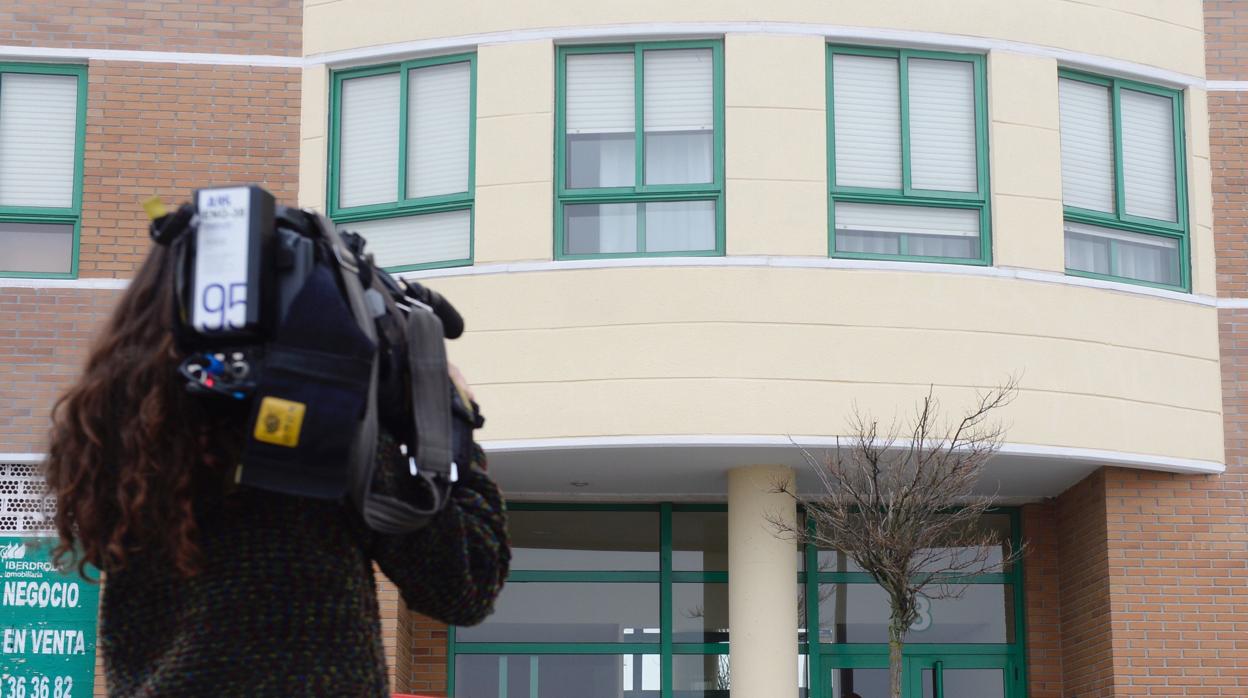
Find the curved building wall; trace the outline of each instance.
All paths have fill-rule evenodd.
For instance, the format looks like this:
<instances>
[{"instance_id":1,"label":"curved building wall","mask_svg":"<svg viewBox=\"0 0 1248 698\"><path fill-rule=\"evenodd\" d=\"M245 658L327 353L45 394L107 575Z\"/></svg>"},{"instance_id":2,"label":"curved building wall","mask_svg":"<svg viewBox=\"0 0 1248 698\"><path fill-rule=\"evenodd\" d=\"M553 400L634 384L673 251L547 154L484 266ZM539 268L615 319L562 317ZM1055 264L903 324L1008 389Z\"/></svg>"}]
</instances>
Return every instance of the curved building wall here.
<instances>
[{"instance_id":1,"label":"curved building wall","mask_svg":"<svg viewBox=\"0 0 1248 698\"><path fill-rule=\"evenodd\" d=\"M473 265L416 274L463 306L470 330L451 350L490 408L487 441L661 436L844 435L853 406L888 420L933 388L951 410L971 401L975 393L1017 375L1021 394L1005 416L1010 444L1121 453L1219 469L1223 447L1205 93L1198 86L1204 60L1200 3L1038 2L884 3L753 3L459 4L415 22L397 2L343 0L306 6L305 51L322 63L305 68L300 192L303 205L325 207L332 71L452 52L476 52L475 172ZM723 40L725 255L710 258L561 261L554 255L556 48L605 41L662 40L681 35ZM987 129L992 252L989 267L829 259L827 44L904 46L918 37L931 46L987 55ZM1065 276L1057 70L1071 67L1182 89L1191 293Z\"/></svg>"}]
</instances>

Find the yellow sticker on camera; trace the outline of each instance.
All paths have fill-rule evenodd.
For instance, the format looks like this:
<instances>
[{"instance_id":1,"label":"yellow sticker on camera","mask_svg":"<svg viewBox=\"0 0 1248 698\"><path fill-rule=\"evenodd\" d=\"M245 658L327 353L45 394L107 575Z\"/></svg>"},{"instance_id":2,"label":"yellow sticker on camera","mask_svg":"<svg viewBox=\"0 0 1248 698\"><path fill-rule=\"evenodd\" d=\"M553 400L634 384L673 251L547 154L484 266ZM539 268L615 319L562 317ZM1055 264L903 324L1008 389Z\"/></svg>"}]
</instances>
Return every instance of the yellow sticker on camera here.
<instances>
[{"instance_id":1,"label":"yellow sticker on camera","mask_svg":"<svg viewBox=\"0 0 1248 698\"><path fill-rule=\"evenodd\" d=\"M263 399L260 405L253 434L257 441L288 447L294 447L298 445L302 423L306 410L306 404L268 396Z\"/></svg>"}]
</instances>

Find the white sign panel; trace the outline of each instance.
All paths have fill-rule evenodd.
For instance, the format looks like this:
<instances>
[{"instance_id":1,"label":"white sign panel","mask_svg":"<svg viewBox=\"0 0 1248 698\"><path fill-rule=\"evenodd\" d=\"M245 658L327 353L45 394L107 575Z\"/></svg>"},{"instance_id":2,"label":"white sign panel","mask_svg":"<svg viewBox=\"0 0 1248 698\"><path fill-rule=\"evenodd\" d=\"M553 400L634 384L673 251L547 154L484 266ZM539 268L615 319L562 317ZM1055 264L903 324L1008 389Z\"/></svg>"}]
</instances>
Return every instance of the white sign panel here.
<instances>
[{"instance_id":1,"label":"white sign panel","mask_svg":"<svg viewBox=\"0 0 1248 698\"><path fill-rule=\"evenodd\" d=\"M242 329L247 322L247 275L249 259L248 226L250 215L250 193L247 187L200 190L197 205L199 221L194 277L192 326L200 332L218 332Z\"/></svg>"}]
</instances>

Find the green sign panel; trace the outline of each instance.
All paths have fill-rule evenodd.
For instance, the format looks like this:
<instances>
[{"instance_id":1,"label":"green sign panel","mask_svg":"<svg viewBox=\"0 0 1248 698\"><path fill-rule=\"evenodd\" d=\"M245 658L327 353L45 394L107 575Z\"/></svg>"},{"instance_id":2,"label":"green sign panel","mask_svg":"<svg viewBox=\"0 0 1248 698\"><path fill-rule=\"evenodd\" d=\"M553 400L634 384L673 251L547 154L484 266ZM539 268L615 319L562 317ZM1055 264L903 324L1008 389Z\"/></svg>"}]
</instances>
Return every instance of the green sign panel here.
<instances>
[{"instance_id":1,"label":"green sign panel","mask_svg":"<svg viewBox=\"0 0 1248 698\"><path fill-rule=\"evenodd\" d=\"M4 585L0 606L0 698L86 698L92 695L95 663L96 626L99 585L83 580L76 572L59 570L49 560L56 538L0 537L0 581Z\"/></svg>"}]
</instances>

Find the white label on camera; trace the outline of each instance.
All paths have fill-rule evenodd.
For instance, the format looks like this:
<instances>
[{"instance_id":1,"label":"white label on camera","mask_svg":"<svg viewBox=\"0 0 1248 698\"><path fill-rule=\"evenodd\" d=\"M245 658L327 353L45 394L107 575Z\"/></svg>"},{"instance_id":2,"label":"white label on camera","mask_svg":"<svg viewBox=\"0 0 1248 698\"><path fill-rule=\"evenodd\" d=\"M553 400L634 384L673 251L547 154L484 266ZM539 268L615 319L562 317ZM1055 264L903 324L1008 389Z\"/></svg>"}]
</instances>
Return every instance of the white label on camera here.
<instances>
[{"instance_id":1,"label":"white label on camera","mask_svg":"<svg viewBox=\"0 0 1248 698\"><path fill-rule=\"evenodd\" d=\"M226 332L244 328L247 316L247 279L249 247L250 190L244 187L200 190L197 205L199 221L194 277L192 326L201 333Z\"/></svg>"}]
</instances>

